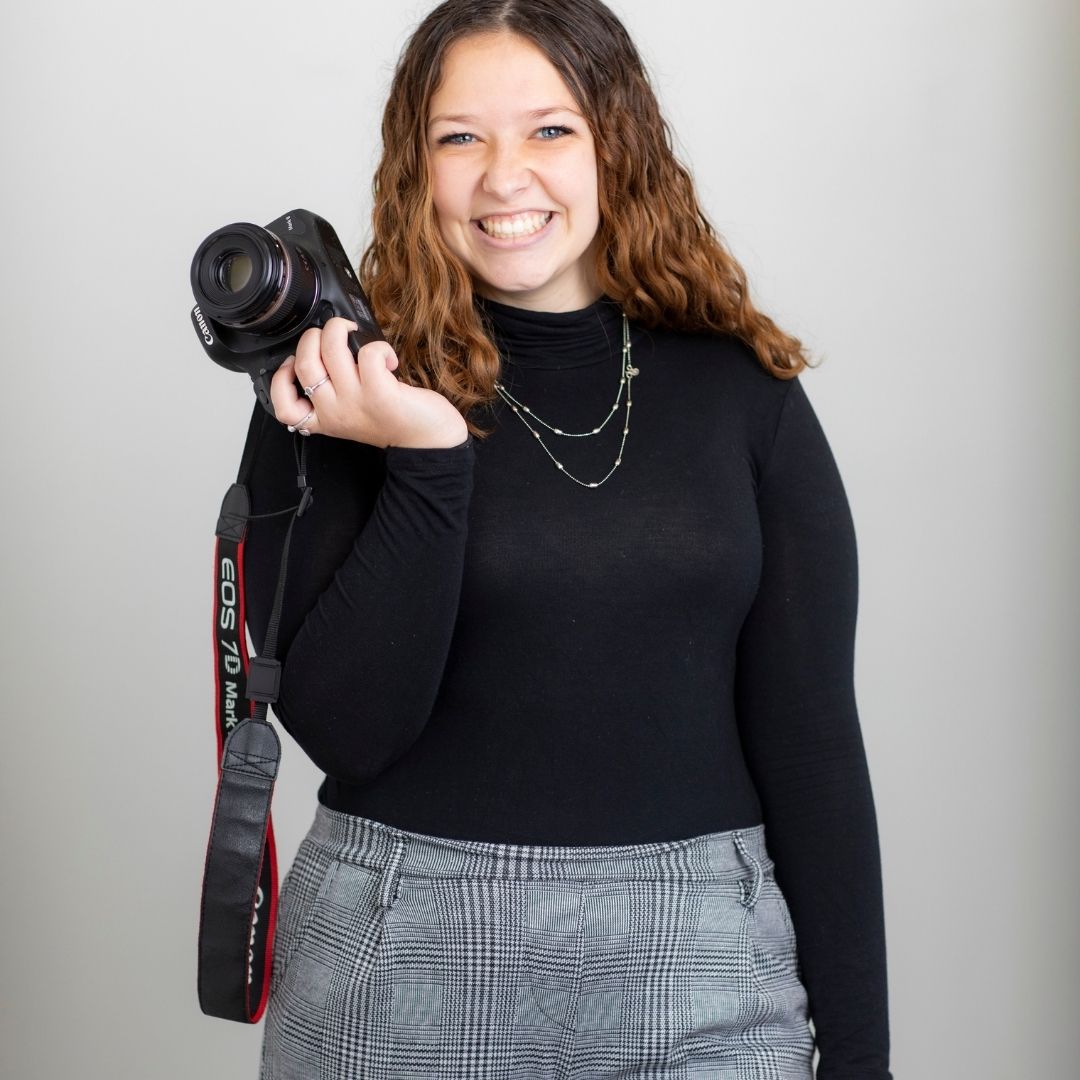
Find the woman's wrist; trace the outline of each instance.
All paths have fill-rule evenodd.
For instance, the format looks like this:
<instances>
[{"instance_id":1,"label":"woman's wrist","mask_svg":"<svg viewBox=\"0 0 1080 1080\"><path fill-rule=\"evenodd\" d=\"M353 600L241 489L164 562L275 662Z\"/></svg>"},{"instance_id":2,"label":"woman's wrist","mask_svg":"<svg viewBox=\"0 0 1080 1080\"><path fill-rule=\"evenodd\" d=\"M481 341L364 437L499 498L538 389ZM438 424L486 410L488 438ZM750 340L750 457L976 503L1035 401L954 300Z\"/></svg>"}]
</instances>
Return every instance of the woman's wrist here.
<instances>
[{"instance_id":1,"label":"woman's wrist","mask_svg":"<svg viewBox=\"0 0 1080 1080\"><path fill-rule=\"evenodd\" d=\"M393 447L405 449L446 449L460 446L466 441L469 434L468 426L462 419L460 424L452 424L436 432L426 432L402 436L400 440L394 443L388 444L387 450Z\"/></svg>"}]
</instances>

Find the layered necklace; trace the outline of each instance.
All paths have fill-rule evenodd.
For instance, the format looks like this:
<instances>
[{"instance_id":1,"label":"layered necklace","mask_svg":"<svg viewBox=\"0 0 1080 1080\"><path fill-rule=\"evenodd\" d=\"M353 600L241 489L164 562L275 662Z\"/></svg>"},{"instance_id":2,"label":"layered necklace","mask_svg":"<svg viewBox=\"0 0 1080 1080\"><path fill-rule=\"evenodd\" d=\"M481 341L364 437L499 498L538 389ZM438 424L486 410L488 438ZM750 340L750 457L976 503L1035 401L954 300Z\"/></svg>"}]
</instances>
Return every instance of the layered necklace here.
<instances>
[{"instance_id":1,"label":"layered necklace","mask_svg":"<svg viewBox=\"0 0 1080 1080\"><path fill-rule=\"evenodd\" d=\"M618 394L607 416L599 426L584 432L568 432L548 423L535 414L530 408L513 397L501 382L495 381L495 388L540 444L558 470L579 485L589 488L596 488L605 482L622 462L623 451L629 431L631 400L631 381L640 371L631 365L631 346L628 320L625 311L622 315L623 340ZM541 437L540 432L531 425L526 417L530 417L557 436L579 438L597 436L619 409L624 389L626 393L626 413L620 446L613 465L602 479L594 482L584 481L572 475L550 450Z\"/></svg>"}]
</instances>

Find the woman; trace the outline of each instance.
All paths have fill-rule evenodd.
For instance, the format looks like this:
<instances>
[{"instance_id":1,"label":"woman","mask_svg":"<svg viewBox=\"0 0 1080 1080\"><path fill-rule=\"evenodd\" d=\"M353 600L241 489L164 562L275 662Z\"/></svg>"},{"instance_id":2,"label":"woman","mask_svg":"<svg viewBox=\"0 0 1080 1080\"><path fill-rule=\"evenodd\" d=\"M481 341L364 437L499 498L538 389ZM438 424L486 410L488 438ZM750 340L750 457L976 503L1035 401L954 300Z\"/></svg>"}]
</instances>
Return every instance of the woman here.
<instances>
[{"instance_id":1,"label":"woman","mask_svg":"<svg viewBox=\"0 0 1080 1080\"><path fill-rule=\"evenodd\" d=\"M390 91L375 189L374 238L360 272L387 340L348 354L344 319L307 331L272 383L277 423L263 412L253 513L292 502L294 428L306 434L316 506L296 524L280 639L285 656L278 717L325 775L315 820L283 885L262 1062L262 1080L373 1077L810 1077L816 1040L820 1078L889 1078L884 937L876 819L852 686L857 557L848 503L828 445L797 376L808 365L799 343L751 305L743 273L704 220L689 175L677 162L638 55L620 23L598 0L450 0L428 15L405 48ZM271 517L253 528L247 554L252 638L262 647L285 525Z\"/></svg>"}]
</instances>

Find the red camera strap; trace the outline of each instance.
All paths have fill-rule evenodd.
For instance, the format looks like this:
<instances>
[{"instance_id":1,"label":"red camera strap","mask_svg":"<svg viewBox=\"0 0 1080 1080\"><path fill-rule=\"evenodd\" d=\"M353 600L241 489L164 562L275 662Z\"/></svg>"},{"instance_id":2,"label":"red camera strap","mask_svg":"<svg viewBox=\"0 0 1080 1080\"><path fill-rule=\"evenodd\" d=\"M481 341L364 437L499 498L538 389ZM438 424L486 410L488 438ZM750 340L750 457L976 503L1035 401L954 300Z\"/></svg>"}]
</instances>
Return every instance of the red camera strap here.
<instances>
[{"instance_id":1,"label":"red camera strap","mask_svg":"<svg viewBox=\"0 0 1080 1080\"><path fill-rule=\"evenodd\" d=\"M203 878L198 945L198 998L204 1014L246 1023L258 1023L265 1008L269 990L278 893L277 863L270 807L280 759L280 740L266 717L268 705L277 700L281 664L276 659L278 626L293 525L311 504L311 490L305 481L303 440L296 450L301 502L282 512L293 514L284 542L275 598L262 656L247 658L243 557L248 524L252 518L247 483L262 420L257 411L251 425L238 480L225 494L216 530L213 617L218 783Z\"/></svg>"}]
</instances>

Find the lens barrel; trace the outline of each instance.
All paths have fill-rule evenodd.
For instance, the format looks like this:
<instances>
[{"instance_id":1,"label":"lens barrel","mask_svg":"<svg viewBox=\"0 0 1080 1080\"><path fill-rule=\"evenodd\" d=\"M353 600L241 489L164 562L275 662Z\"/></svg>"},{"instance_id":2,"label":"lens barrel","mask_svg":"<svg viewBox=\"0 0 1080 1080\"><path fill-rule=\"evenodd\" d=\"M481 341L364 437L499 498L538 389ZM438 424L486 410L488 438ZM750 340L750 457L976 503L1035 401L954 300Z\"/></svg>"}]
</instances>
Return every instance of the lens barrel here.
<instances>
[{"instance_id":1,"label":"lens barrel","mask_svg":"<svg viewBox=\"0 0 1080 1080\"><path fill-rule=\"evenodd\" d=\"M243 222L226 226L207 237L196 251L191 268L191 285L202 312L224 325L250 332L273 334L285 332L292 325L299 325L312 310L319 293L319 280L315 264L301 248L284 242L266 228Z\"/></svg>"}]
</instances>

